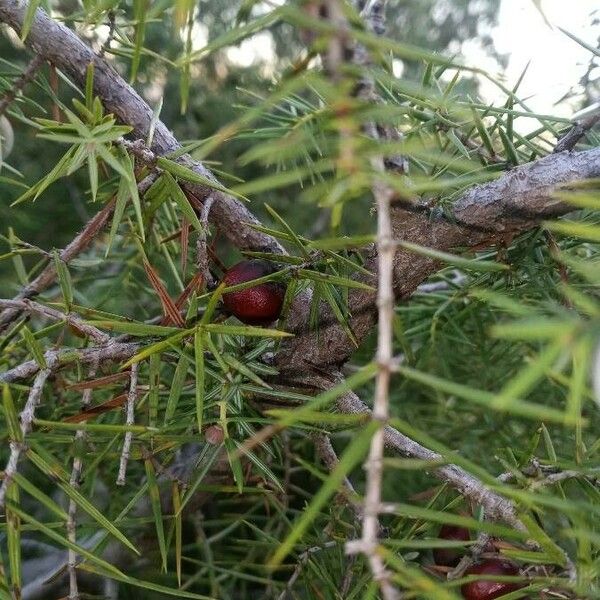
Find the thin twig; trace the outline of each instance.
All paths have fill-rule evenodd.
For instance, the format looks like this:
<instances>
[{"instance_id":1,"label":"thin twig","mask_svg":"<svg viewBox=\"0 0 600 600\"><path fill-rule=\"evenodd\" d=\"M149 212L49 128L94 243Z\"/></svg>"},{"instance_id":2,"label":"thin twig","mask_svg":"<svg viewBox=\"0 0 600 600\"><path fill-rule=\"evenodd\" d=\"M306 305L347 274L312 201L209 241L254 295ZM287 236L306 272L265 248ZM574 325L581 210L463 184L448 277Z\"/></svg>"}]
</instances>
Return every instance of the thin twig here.
<instances>
[{"instance_id":1,"label":"thin twig","mask_svg":"<svg viewBox=\"0 0 600 600\"><path fill-rule=\"evenodd\" d=\"M362 75L358 92L358 97L364 101L373 104L386 104L377 90L373 76L367 71L367 67L372 66L372 59L365 45L354 43L352 62L363 69ZM361 3L360 16L369 30L378 35L383 35L385 31L385 14L386 0L374 0ZM376 142L380 140L395 142L401 142L404 138L403 133L395 126L385 123L377 123L375 127L372 123L367 123L362 127L367 135ZM405 156L398 155L382 157L384 169L399 174L407 174L409 166Z\"/></svg>"},{"instance_id":2,"label":"thin twig","mask_svg":"<svg viewBox=\"0 0 600 600\"><path fill-rule=\"evenodd\" d=\"M567 470L555 473L552 473L541 479L531 482L529 487L531 491L539 488L548 486L571 479L577 478L586 479L592 483L597 485L600 474L594 478L579 472Z\"/></svg>"},{"instance_id":3,"label":"thin twig","mask_svg":"<svg viewBox=\"0 0 600 600\"><path fill-rule=\"evenodd\" d=\"M471 546L469 554L464 555L459 562L447 575L448 580L460 578L470 566L477 562L486 549L492 538L489 534L483 532L478 535L475 543ZM590 478L588 476L577 471L568 470L551 473L540 479L534 480L527 486L532 490L549 485L553 485L562 481L575 478ZM577 580L577 571L575 565L566 552L563 551L565 559L565 566L569 579L573 582ZM535 458L529 467L522 470L523 474L528 475L537 475L542 468ZM498 481L507 482L513 480L516 474L512 472L507 472L498 476ZM594 477L590 477L592 484L595 480Z\"/></svg>"},{"instance_id":4,"label":"thin twig","mask_svg":"<svg viewBox=\"0 0 600 600\"><path fill-rule=\"evenodd\" d=\"M600 121L600 106L598 110L574 125L572 129L567 132L558 142L554 148L553 153L558 153L566 151L571 151L579 141L583 137Z\"/></svg>"},{"instance_id":5,"label":"thin twig","mask_svg":"<svg viewBox=\"0 0 600 600\"><path fill-rule=\"evenodd\" d=\"M212 195L204 198L200 215L200 222L202 226L201 230L197 233L196 256L196 266L199 273L201 273L204 279L204 286L208 286L212 285L212 278L209 267L209 261L207 245L208 221L211 208L214 202L214 198Z\"/></svg>"},{"instance_id":6,"label":"thin twig","mask_svg":"<svg viewBox=\"0 0 600 600\"><path fill-rule=\"evenodd\" d=\"M486 514L491 520L504 522L521 531L528 531L517 516L514 504L509 500L500 496L488 488L476 478L459 467L452 464L445 465L432 470L432 474L457 490L460 494L486 509ZM444 462L444 458L439 454L425 447L406 436L391 426L386 426L384 435L385 445L390 448L409 458L416 458L432 462ZM340 412L347 414L370 414L370 410L358 397L354 392L348 391L337 399L337 407Z\"/></svg>"},{"instance_id":7,"label":"thin twig","mask_svg":"<svg viewBox=\"0 0 600 600\"><path fill-rule=\"evenodd\" d=\"M353 567L356 561L357 557L356 555L349 557L346 566L346 570L340 585L340 592L341 598L347 598L353 581L354 575Z\"/></svg>"},{"instance_id":8,"label":"thin twig","mask_svg":"<svg viewBox=\"0 0 600 600\"><path fill-rule=\"evenodd\" d=\"M134 363L131 368L130 385L127 401L126 411L126 425L130 426L134 424L134 416L135 402L137 394L137 385L138 369L139 363ZM122 486L126 484L125 479L127 466L130 455L130 451L133 433L132 431L127 431L125 435L120 462L119 473L115 484Z\"/></svg>"},{"instance_id":9,"label":"thin twig","mask_svg":"<svg viewBox=\"0 0 600 600\"><path fill-rule=\"evenodd\" d=\"M318 456L330 472L334 470L339 465L339 459L333 447L329 436L323 433L319 433L312 436ZM343 483L343 487L340 491L340 496L344 499L359 521L363 519L363 512L362 507L358 500L358 495L349 479L345 477Z\"/></svg>"},{"instance_id":10,"label":"thin twig","mask_svg":"<svg viewBox=\"0 0 600 600\"><path fill-rule=\"evenodd\" d=\"M378 368L375 386L375 396L372 418L378 421L379 425L371 440L368 459L365 465L367 476L362 532L362 539L346 544L347 553L362 553L367 557L373 578L378 584L385 600L396 600L401 596L392 582L392 576L378 550L378 540L380 529L378 513L381 500L384 448L384 428L389 415L389 384L393 367L392 327L394 308L394 288L393 279L395 247L390 212L394 191L377 176L371 188L376 202L377 214L378 285L377 292L378 322L377 352L376 357ZM375 0L364 5L361 15L368 29L380 35L385 31L384 14L386 0ZM363 77L359 97L366 101L377 101L374 83L371 77ZM366 48L356 44L353 59L356 64L364 66L369 63L370 58ZM373 156L371 160L374 173L383 173L387 169L383 157ZM366 134L376 141L380 138L376 123L366 123L363 127ZM405 161L399 156L399 170L405 171Z\"/></svg>"},{"instance_id":11,"label":"thin twig","mask_svg":"<svg viewBox=\"0 0 600 600\"><path fill-rule=\"evenodd\" d=\"M450 580L456 579L462 576L467 569L476 562L477 562L491 540L491 536L483 531L477 537L475 543L471 546L469 554L465 554L460 560L458 564L447 574L447 579Z\"/></svg>"},{"instance_id":12,"label":"thin twig","mask_svg":"<svg viewBox=\"0 0 600 600\"><path fill-rule=\"evenodd\" d=\"M113 212L116 202L115 198L111 198L101 210L88 221L82 230L59 254L60 260L67 263L86 249L105 226ZM36 296L51 285L55 280L57 275L54 263L52 260L37 277L34 281L25 286L13 299L19 300ZM8 309L0 312L0 333L20 315L20 311L15 309ZM144 194L156 179L155 173L151 173L137 184L140 195Z\"/></svg>"},{"instance_id":13,"label":"thin twig","mask_svg":"<svg viewBox=\"0 0 600 600\"><path fill-rule=\"evenodd\" d=\"M100 57L104 57L105 53L110 50L110 47L114 37L116 25L116 18L115 11L112 9L108 11L108 24L109 30L108 35L106 40L103 44L98 54Z\"/></svg>"},{"instance_id":14,"label":"thin twig","mask_svg":"<svg viewBox=\"0 0 600 600\"><path fill-rule=\"evenodd\" d=\"M61 367L75 363L84 364L92 364L97 361L101 364L106 361L114 362L130 358L139 350L140 345L136 343L121 343L116 341L104 346L79 349L69 348L58 350L49 350L44 353L44 358L49 369L53 371ZM33 359L20 364L12 369L0 374L0 383L9 383L30 378L41 370L38 364Z\"/></svg>"},{"instance_id":15,"label":"thin twig","mask_svg":"<svg viewBox=\"0 0 600 600\"><path fill-rule=\"evenodd\" d=\"M278 597L278 600L285 600L288 596L306 564L312 555L337 545L337 541L330 541L320 546L314 546L309 548L300 554L296 567L284 589Z\"/></svg>"},{"instance_id":16,"label":"thin twig","mask_svg":"<svg viewBox=\"0 0 600 600\"><path fill-rule=\"evenodd\" d=\"M393 367L392 325L394 312L393 270L395 248L390 215L390 203L394 192L380 180L376 180L373 189L377 207L378 290L377 300L378 312L378 340L376 357L378 368L375 386L375 394L372 418L379 422L379 427L372 437L368 460L366 464L367 476L362 537L359 543L355 542L348 544L350 552L363 552L368 558L374 580L378 582L385 600L393 600L400 596L391 581L391 576L378 552L379 519L378 514L381 501L381 486L382 488L385 425L389 416L389 384ZM383 172L385 168L381 157L375 157L372 165L376 171Z\"/></svg>"},{"instance_id":17,"label":"thin twig","mask_svg":"<svg viewBox=\"0 0 600 600\"><path fill-rule=\"evenodd\" d=\"M21 440L10 440L10 456L4 471L3 481L0 487L0 511L4 508L6 494L9 486L13 478L17 471L18 462L21 454L26 448L26 436L31 431L35 414L35 410L39 403L44 385L51 371L47 368L39 371L36 377L29 393L28 399L20 415Z\"/></svg>"},{"instance_id":18,"label":"thin twig","mask_svg":"<svg viewBox=\"0 0 600 600\"><path fill-rule=\"evenodd\" d=\"M75 446L79 453L74 459L70 479L70 486L74 488L78 488L81 474L83 461L81 455L81 446L86 436L85 429L78 429L75 435ZM78 554L72 549L69 549L67 566L69 574L69 600L79 600L79 596L76 567ZM74 499L70 499L68 510L67 527L67 532L69 541L76 545L77 540L76 531L76 519L77 505ZM89 406L93 390L92 388L86 388L82 395L82 409L84 410ZM90 377L94 378L98 365L94 365L90 371Z\"/></svg>"},{"instance_id":19,"label":"thin twig","mask_svg":"<svg viewBox=\"0 0 600 600\"><path fill-rule=\"evenodd\" d=\"M377 180L373 187L378 213L377 245L379 252L379 284L378 291L379 323L377 356L379 371L376 382L375 402L373 416L381 425L372 438L367 467L367 486L364 506L362 540L346 544L347 553L361 552L367 556L374 580L378 582L385 600L394 600L400 596L391 582L391 576L378 552L378 539L379 529L378 510L381 500L382 466L384 445L383 426L388 417L388 393L392 355L392 345L391 326L393 314L393 261L395 246L391 243L393 237L390 214L391 189ZM326 3L328 19L335 24L339 34L330 37L325 63L328 73L334 82L339 82L341 73L340 69L348 42L347 36L342 33L349 28L338 0L331 0ZM339 130L340 155L339 160L341 168L353 169L354 159L354 144L355 132L352 126L344 125ZM366 24L371 29L379 33L384 29L382 15L385 2L375 2L369 15L373 21ZM361 82L359 97L368 101L373 93L374 85L370 77ZM352 51L354 63L365 65L369 60L366 49L356 45ZM380 173L386 169L382 157L373 157L373 168ZM378 139L377 129L374 124L368 124L364 127L373 139Z\"/></svg>"},{"instance_id":20,"label":"thin twig","mask_svg":"<svg viewBox=\"0 0 600 600\"><path fill-rule=\"evenodd\" d=\"M36 55L23 72L18 79L16 79L11 88L6 91L0 102L0 116L4 114L10 105L27 84L33 80L37 72L45 61L40 55Z\"/></svg>"},{"instance_id":21,"label":"thin twig","mask_svg":"<svg viewBox=\"0 0 600 600\"><path fill-rule=\"evenodd\" d=\"M115 142L118 144L131 154L137 158L144 164L151 168L155 168L158 157L145 143L142 139L128 140L124 138L120 138Z\"/></svg>"},{"instance_id":22,"label":"thin twig","mask_svg":"<svg viewBox=\"0 0 600 600\"><path fill-rule=\"evenodd\" d=\"M415 293L427 294L454 289L461 288L469 280L468 276L456 269L448 279L425 283L418 286Z\"/></svg>"},{"instance_id":23,"label":"thin twig","mask_svg":"<svg viewBox=\"0 0 600 600\"><path fill-rule=\"evenodd\" d=\"M110 217L114 209L116 199L112 199L87 223L83 229L58 255L63 262L67 263L87 248L95 237L102 229ZM39 275L30 283L21 290L14 299L19 300L33 297L51 285L54 281L56 277L56 268L52 260ZM10 323L21 314L19 309L7 309L0 314L0 332Z\"/></svg>"},{"instance_id":24,"label":"thin twig","mask_svg":"<svg viewBox=\"0 0 600 600\"><path fill-rule=\"evenodd\" d=\"M10 300L0 299L0 309L6 308L10 308L41 315L57 321L64 321L92 339L101 345L109 343L112 338L95 327L85 322L79 317L71 313L67 314L52 308L28 299L18 300Z\"/></svg>"}]
</instances>

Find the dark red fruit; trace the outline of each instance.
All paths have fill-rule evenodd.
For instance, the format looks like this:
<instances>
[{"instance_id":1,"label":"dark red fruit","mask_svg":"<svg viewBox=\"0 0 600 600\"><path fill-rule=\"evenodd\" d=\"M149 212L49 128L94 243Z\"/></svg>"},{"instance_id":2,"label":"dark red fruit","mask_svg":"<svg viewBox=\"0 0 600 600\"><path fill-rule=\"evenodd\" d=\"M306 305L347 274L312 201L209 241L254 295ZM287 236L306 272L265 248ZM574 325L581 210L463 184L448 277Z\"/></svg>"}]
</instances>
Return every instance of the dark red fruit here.
<instances>
[{"instance_id":1,"label":"dark red fruit","mask_svg":"<svg viewBox=\"0 0 600 600\"><path fill-rule=\"evenodd\" d=\"M285 292L284 286L275 282L266 282L245 289L224 294L223 299L226 310L244 323L252 325L268 325L279 318L284 300ZM274 272L275 268L269 263L261 260L247 260L237 264L227 271L223 280L228 287L243 283L266 276Z\"/></svg>"},{"instance_id":2,"label":"dark red fruit","mask_svg":"<svg viewBox=\"0 0 600 600\"><path fill-rule=\"evenodd\" d=\"M509 576L515 576L519 574L517 566L508 561L500 559L488 559L474 565L465 571L465 575L491 575L490 580L485 580L476 581L464 584L461 588L462 595L467 600L493 600L518 589L522 588L524 584L509 582L500 582L492 580L494 575Z\"/></svg>"},{"instance_id":3,"label":"dark red fruit","mask_svg":"<svg viewBox=\"0 0 600 600\"><path fill-rule=\"evenodd\" d=\"M435 548L433 551L433 556L436 564L444 566L452 567L456 566L464 553L462 549L446 548ZM445 524L441 528L438 537L443 540L456 541L470 541L470 535L469 530L463 527Z\"/></svg>"}]
</instances>

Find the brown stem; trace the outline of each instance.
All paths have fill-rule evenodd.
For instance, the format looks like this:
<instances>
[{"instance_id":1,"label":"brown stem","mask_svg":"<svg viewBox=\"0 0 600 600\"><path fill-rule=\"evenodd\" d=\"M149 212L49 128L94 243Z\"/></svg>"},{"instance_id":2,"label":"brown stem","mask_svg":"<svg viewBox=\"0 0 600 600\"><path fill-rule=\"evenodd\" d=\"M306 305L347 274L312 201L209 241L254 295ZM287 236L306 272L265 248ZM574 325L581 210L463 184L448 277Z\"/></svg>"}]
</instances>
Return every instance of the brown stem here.
<instances>
[{"instance_id":1,"label":"brown stem","mask_svg":"<svg viewBox=\"0 0 600 600\"><path fill-rule=\"evenodd\" d=\"M394 239L444 251L454 251L458 248L481 248L494 246L538 225L542 219L555 217L573 210L572 206L555 197L555 192L568 189L578 182L600 176L600 147L581 152L554 154L516 168L492 182L473 187L457 200L447 215L420 205L396 204L391 213ZM309 326L309 307L300 306L289 323L295 336L284 343L276 357L277 366L285 373L304 372L316 365L320 366L344 364L356 348L327 306L321 308L321 327L316 331ZM394 261L394 290L397 301L408 299L422 282L440 268L440 262L400 247L396 253ZM373 275L361 279L375 287L373 291L354 290L349 293L350 326L359 343L372 331L377 319L376 303L377 253L373 247L367 254L366 267Z\"/></svg>"},{"instance_id":2,"label":"brown stem","mask_svg":"<svg viewBox=\"0 0 600 600\"><path fill-rule=\"evenodd\" d=\"M0 116L4 114L10 105L16 98L19 92L21 92L27 84L33 80L38 70L44 62L43 58L39 56L35 56L18 79L17 78L12 86L4 95L0 101Z\"/></svg>"},{"instance_id":3,"label":"brown stem","mask_svg":"<svg viewBox=\"0 0 600 600\"><path fill-rule=\"evenodd\" d=\"M86 224L84 228L58 255L63 262L67 263L87 248L96 236L102 229L112 214L116 200L112 199ZM16 296L14 300L22 300L31 298L40 293L54 282L56 278L56 270L53 262L50 262L46 267L36 278L36 279L23 288ZM16 308L8 308L0 314L0 332L20 314L20 310Z\"/></svg>"},{"instance_id":4,"label":"brown stem","mask_svg":"<svg viewBox=\"0 0 600 600\"><path fill-rule=\"evenodd\" d=\"M571 151L579 141L583 137L600 121L600 106L596 113L589 116L574 125L557 143L553 151L554 153L558 153L566 151Z\"/></svg>"}]
</instances>

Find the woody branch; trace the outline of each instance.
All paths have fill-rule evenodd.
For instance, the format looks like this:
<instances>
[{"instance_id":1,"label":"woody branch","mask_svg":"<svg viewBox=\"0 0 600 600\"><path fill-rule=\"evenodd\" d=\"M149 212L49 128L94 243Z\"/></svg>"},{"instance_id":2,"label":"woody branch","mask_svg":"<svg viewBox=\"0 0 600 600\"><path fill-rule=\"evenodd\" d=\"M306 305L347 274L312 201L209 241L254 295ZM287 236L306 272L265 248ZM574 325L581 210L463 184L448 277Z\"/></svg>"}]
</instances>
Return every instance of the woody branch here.
<instances>
[{"instance_id":1,"label":"woody branch","mask_svg":"<svg viewBox=\"0 0 600 600\"><path fill-rule=\"evenodd\" d=\"M421 245L444 250L460 247L471 247L494 243L536 226L541 219L567 213L570 207L555 199L554 192L562 186L585 179L600 176L600 148L586 152L557 154L515 169L492 183L474 187L459 200L448 215L439 215L418 204L393 207L390 212L392 240L417 241ZM70 29L52 20L43 10L37 10L26 43L37 54L52 62L80 85L84 82L87 66L91 61L95 66L94 90L106 107L122 121L132 126L134 137L146 139L152 118L152 110L107 61L96 55ZM353 346L327 310L323 308L318 339L307 327L307 314L297 302L293 319L296 336L275 358L283 372L308 372L314 364L326 369L344 363L351 354ZM202 186L190 186L199 198L215 197L209 217L238 248L268 249L273 252L284 252L273 238L252 228L258 221L245 206L230 196ZM439 267L436 261L398 248L393 263L392 287L397 299L408 299L419 284ZM377 320L376 293L356 292L350 296L351 324L358 340L363 340ZM129 358L137 349L137 344L115 342L104 348L89 348L79 352L78 357L85 364ZM497 502L511 503L486 490L478 481L450 465L449 470L455 469L450 481L463 495L476 499L485 492L494 496ZM15 0L0 0L0 20L20 32L27 6ZM163 123L159 121L156 126L152 150L159 155L178 149L179 144ZM0 375L0 381L14 381L34 376L40 370L34 361L28 361ZM45 354L49 369L60 368L69 355L60 351L50 351ZM211 172L202 164L184 155L179 161L206 177L215 180ZM367 265L373 274L369 282L376 283L378 255L375 249L369 251ZM355 412L361 408L352 403L345 408L345 412ZM503 518L505 513L497 512L497 518ZM402 442L410 446L411 439Z\"/></svg>"}]
</instances>

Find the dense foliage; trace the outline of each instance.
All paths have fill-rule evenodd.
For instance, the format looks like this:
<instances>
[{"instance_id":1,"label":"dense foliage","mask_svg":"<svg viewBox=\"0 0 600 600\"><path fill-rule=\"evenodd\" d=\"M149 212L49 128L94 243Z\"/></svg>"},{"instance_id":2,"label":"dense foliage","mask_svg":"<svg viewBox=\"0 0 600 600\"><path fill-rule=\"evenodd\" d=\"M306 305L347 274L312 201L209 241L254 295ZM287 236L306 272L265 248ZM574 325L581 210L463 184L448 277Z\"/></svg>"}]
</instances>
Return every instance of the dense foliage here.
<instances>
[{"instance_id":1,"label":"dense foliage","mask_svg":"<svg viewBox=\"0 0 600 600\"><path fill-rule=\"evenodd\" d=\"M508 226L471 241L444 247L432 239L412 239L408 226L422 213L422 231L457 220L453 209L468 191L549 155L572 122L534 113L519 95L519 81L506 85L455 56L462 42L478 35L487 46L498 2L390 2L387 35L377 32L379 2L323 2L330 12L314 12L315 3L225 2L87 0L80 4L47 2L46 7L116 68L155 110L149 132L113 111L101 68L85 64L80 82L60 64L39 61L26 82L21 74L33 55L11 29L0 43L0 88L16 143L0 170L1 261L0 340L2 499L0 593L9 598L107 597L112 598L384 598L366 553L347 554L347 542L361 538L368 449L379 423L360 410L348 411L338 400L351 389L369 406L375 388L377 335L355 328L356 298L375 300L371 270L378 227L373 201L382 185L390 196L396 249L415 260L395 284L393 328L394 371L389 392L390 426L438 454L427 459L389 448L384 460L378 552L394 585L409 598L456 599L475 587L440 558L439 549L512 560L506 598L600 598L599 457L600 230L598 180L577 181L550 193L571 207ZM244 258L270 262L260 278L264 288L284 295L281 319L241 323L224 293L252 302L247 281L219 284L228 268ZM303 357L279 360L296 336L313 335L317 346L326 327L337 327L352 356L336 355L293 371ZM433 473L452 463L516 507L513 520L489 513L474 494ZM261 223L220 224L214 212L226 196L260 217ZM476 95L480 77L495 81L503 101L489 106ZM182 147L159 152L160 120L173 130ZM231 49L254 46L274 53L247 65ZM20 34L27 44L36 33L32 2ZM576 149L593 153L600 138L591 130ZM72 254L66 245L82 229L88 245ZM464 528L454 537L438 537L442 523ZM105 228L85 225L99 211L107 216ZM394 60L403 64L402 78L394 76ZM502 212L497 223L515 216Z\"/></svg>"}]
</instances>

